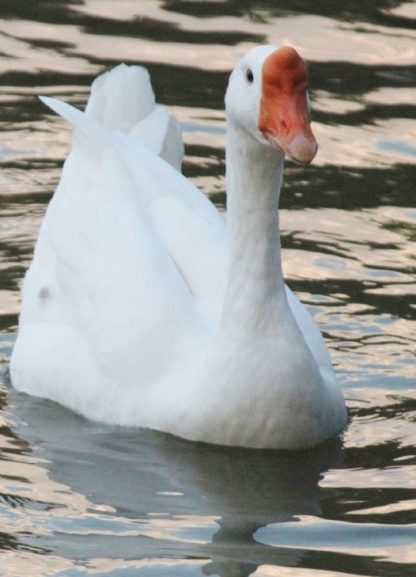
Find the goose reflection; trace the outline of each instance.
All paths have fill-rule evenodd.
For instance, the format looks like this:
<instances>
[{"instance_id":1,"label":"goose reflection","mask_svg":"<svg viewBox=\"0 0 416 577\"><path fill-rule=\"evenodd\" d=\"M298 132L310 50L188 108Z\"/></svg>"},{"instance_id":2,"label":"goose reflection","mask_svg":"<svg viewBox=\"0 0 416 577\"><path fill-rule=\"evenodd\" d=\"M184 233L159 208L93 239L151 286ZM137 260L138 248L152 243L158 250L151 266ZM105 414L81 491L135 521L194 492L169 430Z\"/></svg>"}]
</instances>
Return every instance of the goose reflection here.
<instances>
[{"instance_id":1,"label":"goose reflection","mask_svg":"<svg viewBox=\"0 0 416 577\"><path fill-rule=\"evenodd\" d=\"M139 536L122 536L104 532L109 543L103 548L102 532L96 544L90 534L80 546L80 533L75 526L54 542L54 534L36 541L46 548L66 557L78 557L78 563L106 555L116 559L177 558L199 559L198 574L245 577L253 574L262 565L298 566L303 554L300 549L271 547L255 541L255 531L269 524L293 521L300 515L320 515L320 503L325 490L319 487L319 481L327 469L338 465L342 457L341 442L332 442L310 451L290 454L194 444L152 431L104 426L87 421L52 403L10 391L11 397L18 396L15 408L20 423L14 431L33 447L34 454L42 459L51 479L87 497L88 501L109 511L104 516L114 522L125 520L137 527L144 527Z\"/></svg>"}]
</instances>

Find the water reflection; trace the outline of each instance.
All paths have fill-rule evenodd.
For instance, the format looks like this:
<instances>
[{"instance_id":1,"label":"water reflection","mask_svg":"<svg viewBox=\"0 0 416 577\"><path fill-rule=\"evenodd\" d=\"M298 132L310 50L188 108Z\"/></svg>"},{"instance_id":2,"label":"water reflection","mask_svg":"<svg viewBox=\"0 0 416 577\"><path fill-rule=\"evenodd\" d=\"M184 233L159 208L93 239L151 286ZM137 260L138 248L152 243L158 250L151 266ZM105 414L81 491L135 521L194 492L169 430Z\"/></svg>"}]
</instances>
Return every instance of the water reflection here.
<instances>
[{"instance_id":1,"label":"water reflection","mask_svg":"<svg viewBox=\"0 0 416 577\"><path fill-rule=\"evenodd\" d=\"M261 546L253 537L257 530L271 523L290 521L301 515L320 515L323 492L318 483L328 468L337 466L342 460L340 443L332 443L314 451L292 455L258 451L232 450L189 443L148 431L111 428L90 423L51 403L11 392L16 422L13 434L8 428L5 433L9 443L19 447L11 468L15 472L25 464L19 477L26 483L26 509L36 506L37 526L13 527L13 533L33 533L37 538L23 536L15 548L32 546L63 558L77 558L82 565L90 558L101 557L105 547L109 558L154 557L170 557L173 545L176 553L204 560L204 574L250 575L258 565L266 563L293 566L299 563L302 552ZM85 537L95 535L94 543ZM30 446L31 457L24 456Z\"/></svg>"},{"instance_id":2,"label":"water reflection","mask_svg":"<svg viewBox=\"0 0 416 577\"><path fill-rule=\"evenodd\" d=\"M42 576L53 559L56 569L71 569L71 575L85 575L95 571L124 570L126 575L216 574L225 576L278 575L281 567L319 567L335 574L340 561L334 554L353 551L362 556L369 575L376 574L377 557L383 549L383 565L391 572L397 562L414 563L415 559L406 548L415 540L414 487L416 480L416 461L413 450L416 430L414 394L390 396L380 391L367 392L351 391L350 404L354 421L347 434L345 450L336 442L310 452L291 454L238 450L192 444L153 432L103 426L89 422L52 403L10 391L5 416L14 422L13 429L3 426L0 444L5 458L1 461L7 468L0 472L2 498L7 508L0 509L5 533L1 544L6 551L14 551L22 566L35 556ZM343 569L354 573L354 556L342 556Z\"/></svg>"}]
</instances>

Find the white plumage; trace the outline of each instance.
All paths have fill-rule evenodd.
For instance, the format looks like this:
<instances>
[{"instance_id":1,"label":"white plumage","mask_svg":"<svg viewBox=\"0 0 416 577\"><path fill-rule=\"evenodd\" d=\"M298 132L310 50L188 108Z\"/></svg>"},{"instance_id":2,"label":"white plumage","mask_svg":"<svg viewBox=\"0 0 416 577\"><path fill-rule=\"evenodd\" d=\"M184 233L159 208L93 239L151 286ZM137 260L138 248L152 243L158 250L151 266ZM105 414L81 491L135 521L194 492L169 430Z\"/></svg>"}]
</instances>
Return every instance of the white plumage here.
<instances>
[{"instance_id":1,"label":"white plumage","mask_svg":"<svg viewBox=\"0 0 416 577\"><path fill-rule=\"evenodd\" d=\"M322 336L304 307L282 282L276 213L284 156L259 133L257 120L262 99L262 69L269 56L280 53L276 47L263 47L252 50L235 68L227 94L227 186L229 198L229 224L206 197L179 172L184 150L178 124L163 107L156 105L146 70L122 65L96 79L85 114L60 101L44 97L44 102L74 126L73 146L41 228L32 263L24 280L19 332L11 363L12 382L17 389L55 400L88 417L109 423L149 427L191 439L229 445L296 449L311 446L343 430L346 420L345 407ZM247 67L254 73L255 83L247 82Z\"/></svg>"}]
</instances>

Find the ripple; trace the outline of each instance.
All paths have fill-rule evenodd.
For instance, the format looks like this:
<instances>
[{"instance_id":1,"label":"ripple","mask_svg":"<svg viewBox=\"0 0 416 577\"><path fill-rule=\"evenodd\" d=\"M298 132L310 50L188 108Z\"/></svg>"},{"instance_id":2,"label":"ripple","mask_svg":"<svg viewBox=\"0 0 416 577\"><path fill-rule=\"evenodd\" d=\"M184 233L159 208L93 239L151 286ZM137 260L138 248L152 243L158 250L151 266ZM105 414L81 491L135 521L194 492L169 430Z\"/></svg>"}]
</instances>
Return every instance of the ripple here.
<instances>
[{"instance_id":1,"label":"ripple","mask_svg":"<svg viewBox=\"0 0 416 577\"><path fill-rule=\"evenodd\" d=\"M416 524L402 525L389 525L365 523L351 523L327 521L312 517L300 517L296 522L283 524L275 524L258 530L254 536L258 542L276 547L289 547L305 549L314 549L347 553L353 550L355 555L371 556L393 561L398 557L405 563L416 563L416 552L413 548L416 538ZM394 549L400 549L400 556Z\"/></svg>"}]
</instances>

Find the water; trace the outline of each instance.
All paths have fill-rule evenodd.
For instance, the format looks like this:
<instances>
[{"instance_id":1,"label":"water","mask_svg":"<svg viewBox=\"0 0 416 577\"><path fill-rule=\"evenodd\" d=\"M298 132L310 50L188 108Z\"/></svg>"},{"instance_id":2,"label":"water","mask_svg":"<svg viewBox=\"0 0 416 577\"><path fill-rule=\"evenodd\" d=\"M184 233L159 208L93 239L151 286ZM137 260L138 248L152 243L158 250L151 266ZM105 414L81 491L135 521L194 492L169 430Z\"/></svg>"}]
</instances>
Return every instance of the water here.
<instances>
[{"instance_id":1,"label":"water","mask_svg":"<svg viewBox=\"0 0 416 577\"><path fill-rule=\"evenodd\" d=\"M0 1L1 142L0 299L0 575L9 577L54 575L76 577L91 575L157 577L214 575L270 577L411 576L416 574L416 460L415 269L416 209L415 197L416 127L415 115L416 4L393 1L329 2L153 0L20 1ZM99 73L121 61L145 64L150 70L159 101L171 107L182 124L187 148L185 171L219 206L224 207L224 129L223 96L227 75L237 58L252 44L284 41L295 45L309 62L314 127L321 149L313 165L305 170L288 162L281 215L285 276L322 325L353 419L342 443L334 442L314 451L292 455L199 446L149 431L121 429L90 423L51 403L16 393L8 386L7 367L16 332L20 282L31 257L32 248L45 207L57 183L70 140L69 128L40 104L37 94L57 95L80 107L85 103L90 82Z\"/></svg>"}]
</instances>

